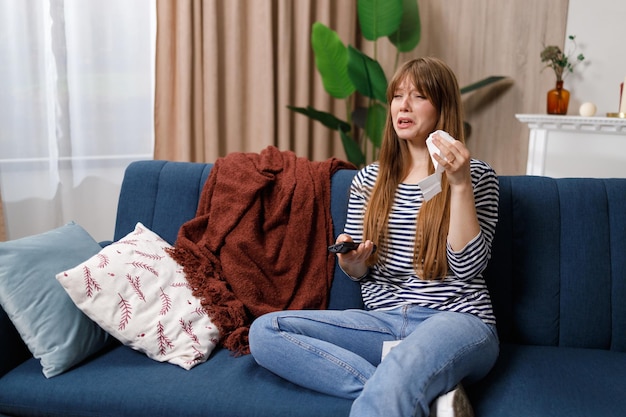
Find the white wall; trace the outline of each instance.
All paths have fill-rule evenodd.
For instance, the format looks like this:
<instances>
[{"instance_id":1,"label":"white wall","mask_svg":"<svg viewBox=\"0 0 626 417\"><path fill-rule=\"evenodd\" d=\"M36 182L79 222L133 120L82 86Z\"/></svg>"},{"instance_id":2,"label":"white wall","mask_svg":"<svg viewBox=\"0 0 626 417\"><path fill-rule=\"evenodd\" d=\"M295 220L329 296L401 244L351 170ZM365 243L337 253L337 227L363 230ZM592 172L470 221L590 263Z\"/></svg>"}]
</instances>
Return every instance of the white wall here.
<instances>
[{"instance_id":1,"label":"white wall","mask_svg":"<svg viewBox=\"0 0 626 417\"><path fill-rule=\"evenodd\" d=\"M624 156L626 151L626 137L598 133L594 134L584 134L576 132L559 132L549 132L549 140L546 147L545 170L542 175L555 178L572 177L586 177L599 178L626 177ZM615 149L622 149L616 153Z\"/></svg>"},{"instance_id":2,"label":"white wall","mask_svg":"<svg viewBox=\"0 0 626 417\"><path fill-rule=\"evenodd\" d=\"M626 0L569 0L569 6L566 35L575 35L577 42L586 58L565 81L566 87L572 93L568 115L577 115L581 103L592 102L596 105L598 110L595 116L606 116L606 112L617 112L619 108L619 86L626 76Z\"/></svg>"}]
</instances>

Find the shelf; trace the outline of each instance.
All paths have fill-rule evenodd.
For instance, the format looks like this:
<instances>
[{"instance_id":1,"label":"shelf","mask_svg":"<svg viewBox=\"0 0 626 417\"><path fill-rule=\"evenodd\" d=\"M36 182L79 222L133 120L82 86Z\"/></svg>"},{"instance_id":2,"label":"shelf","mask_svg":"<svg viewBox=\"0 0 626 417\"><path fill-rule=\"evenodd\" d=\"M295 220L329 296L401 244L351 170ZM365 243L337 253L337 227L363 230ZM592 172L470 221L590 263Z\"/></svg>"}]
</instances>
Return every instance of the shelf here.
<instances>
[{"instance_id":1,"label":"shelf","mask_svg":"<svg viewBox=\"0 0 626 417\"><path fill-rule=\"evenodd\" d=\"M527 124L532 129L571 131L602 133L626 133L626 119L622 118L601 117L564 116L541 114L515 114L516 118L520 121Z\"/></svg>"}]
</instances>

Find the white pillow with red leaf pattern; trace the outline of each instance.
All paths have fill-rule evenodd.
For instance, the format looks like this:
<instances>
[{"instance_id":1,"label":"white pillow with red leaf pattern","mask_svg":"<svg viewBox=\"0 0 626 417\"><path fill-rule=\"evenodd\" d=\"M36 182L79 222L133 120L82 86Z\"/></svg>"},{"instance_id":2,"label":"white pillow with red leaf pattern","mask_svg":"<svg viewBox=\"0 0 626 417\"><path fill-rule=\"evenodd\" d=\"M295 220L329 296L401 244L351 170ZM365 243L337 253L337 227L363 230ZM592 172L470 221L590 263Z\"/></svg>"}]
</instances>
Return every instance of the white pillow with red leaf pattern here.
<instances>
[{"instance_id":1,"label":"white pillow with red leaf pattern","mask_svg":"<svg viewBox=\"0 0 626 417\"><path fill-rule=\"evenodd\" d=\"M172 246L141 223L137 223L135 230L123 238L104 248L96 255L72 269L60 273L55 276L74 302L84 313L110 334L126 345L145 354L156 361L172 363L187 369L206 361L219 340L219 332L200 304L200 300L193 295L182 268L165 250Z\"/></svg>"}]
</instances>

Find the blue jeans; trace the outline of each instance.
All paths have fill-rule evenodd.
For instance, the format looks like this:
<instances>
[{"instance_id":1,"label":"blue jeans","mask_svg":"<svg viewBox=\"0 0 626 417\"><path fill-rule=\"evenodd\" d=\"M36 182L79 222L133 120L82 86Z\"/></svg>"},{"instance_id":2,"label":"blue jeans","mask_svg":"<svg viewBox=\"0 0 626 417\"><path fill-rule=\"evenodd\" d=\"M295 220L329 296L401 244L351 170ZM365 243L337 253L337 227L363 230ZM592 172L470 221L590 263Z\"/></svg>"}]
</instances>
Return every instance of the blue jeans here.
<instances>
[{"instance_id":1,"label":"blue jeans","mask_svg":"<svg viewBox=\"0 0 626 417\"><path fill-rule=\"evenodd\" d=\"M251 352L257 363L283 378L301 386L324 393L354 400L350 415L359 417L380 416L428 416L430 403L439 396L451 390L461 381L470 382L484 377L494 364L499 352L499 344L495 328L470 314L445 312L417 306L406 305L390 311L337 310L284 311L267 314L255 320L250 329L249 339ZM381 364L381 356L383 341L402 340L385 358Z\"/></svg>"}]
</instances>

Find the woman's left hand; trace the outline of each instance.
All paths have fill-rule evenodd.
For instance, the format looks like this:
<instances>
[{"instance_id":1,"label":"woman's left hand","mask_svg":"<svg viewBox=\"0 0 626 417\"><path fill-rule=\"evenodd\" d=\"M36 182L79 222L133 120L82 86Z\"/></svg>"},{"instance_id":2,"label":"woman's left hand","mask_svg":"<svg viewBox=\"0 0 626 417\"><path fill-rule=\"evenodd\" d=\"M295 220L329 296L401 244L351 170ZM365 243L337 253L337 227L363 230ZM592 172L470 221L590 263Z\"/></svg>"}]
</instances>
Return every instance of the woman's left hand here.
<instances>
[{"instance_id":1,"label":"woman's left hand","mask_svg":"<svg viewBox=\"0 0 626 417\"><path fill-rule=\"evenodd\" d=\"M448 242L453 250L458 251L465 247L469 241L477 236L480 230L475 207L470 167L470 153L466 146L458 140L450 142L435 135L433 142L440 150L442 157L434 153L434 157L445 170L450 188L450 216L448 236Z\"/></svg>"},{"instance_id":2,"label":"woman's left hand","mask_svg":"<svg viewBox=\"0 0 626 417\"><path fill-rule=\"evenodd\" d=\"M441 156L434 152L434 158L445 170L449 184L453 187L459 185L466 185L471 184L470 165L470 153L466 146L461 142L457 140L450 142L444 139L440 138L438 134L434 134L433 143L441 152Z\"/></svg>"}]
</instances>

